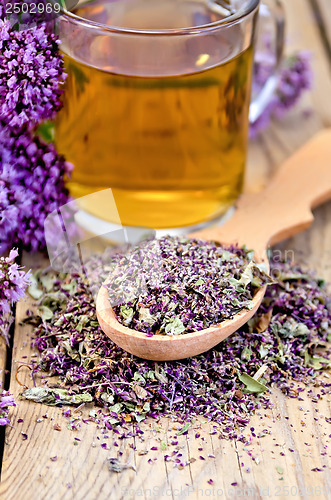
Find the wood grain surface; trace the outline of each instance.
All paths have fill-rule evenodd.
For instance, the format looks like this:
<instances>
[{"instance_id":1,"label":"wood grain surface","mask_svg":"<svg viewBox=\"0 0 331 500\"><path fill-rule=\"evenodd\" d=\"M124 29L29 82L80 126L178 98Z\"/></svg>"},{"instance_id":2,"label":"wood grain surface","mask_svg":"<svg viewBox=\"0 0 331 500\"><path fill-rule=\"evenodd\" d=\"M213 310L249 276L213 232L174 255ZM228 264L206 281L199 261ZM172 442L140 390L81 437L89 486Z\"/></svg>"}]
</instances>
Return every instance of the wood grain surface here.
<instances>
[{"instance_id":1,"label":"wood grain surface","mask_svg":"<svg viewBox=\"0 0 331 500\"><path fill-rule=\"evenodd\" d=\"M224 498L331 499L331 451L330 426L325 419L330 416L330 395L320 397L318 388L310 387L315 397L302 396L302 400L286 398L274 389L272 396L274 407L269 411L262 410L256 414L245 433L252 441L249 445L221 440L213 432L213 426L202 419L191 426L187 436L177 436L178 425L168 419L149 421L142 427L145 431L143 436L136 435L134 426L128 428L132 435L126 438L104 431L92 422L82 423L78 431L69 430L62 409L48 407L21 400L11 413L12 425L6 429L0 497L6 500L81 500L151 498L191 499ZM314 87L293 111L280 122L274 121L258 140L250 144L246 184L246 192L256 192L265 186L279 164L320 129L331 126L331 91L330 62L309 0L289 0L285 2L288 23L287 32L287 53L303 48L313 53ZM297 260L307 261L321 275L331 282L331 203L314 211L315 221L310 229L278 246L279 251L293 250ZM17 398L22 389L16 378L17 367L28 362L36 355L30 347L30 327L19 325L31 303L23 302L17 306L10 389ZM170 454L177 447L170 444L175 436L184 458L192 462L180 471L173 462L164 461L164 454ZM134 464L136 470L128 469L118 474L108 471L106 459L119 456L121 461ZM330 28L330 0L317 0L326 25ZM33 384L29 369L22 367L17 374L19 382L32 388ZM41 257L28 257L24 260L28 266L41 264ZM77 417L87 416L91 406L77 411ZM101 443L107 443L107 450L101 447ZM168 446L162 451L162 441ZM57 423L62 430L53 429Z\"/></svg>"}]
</instances>

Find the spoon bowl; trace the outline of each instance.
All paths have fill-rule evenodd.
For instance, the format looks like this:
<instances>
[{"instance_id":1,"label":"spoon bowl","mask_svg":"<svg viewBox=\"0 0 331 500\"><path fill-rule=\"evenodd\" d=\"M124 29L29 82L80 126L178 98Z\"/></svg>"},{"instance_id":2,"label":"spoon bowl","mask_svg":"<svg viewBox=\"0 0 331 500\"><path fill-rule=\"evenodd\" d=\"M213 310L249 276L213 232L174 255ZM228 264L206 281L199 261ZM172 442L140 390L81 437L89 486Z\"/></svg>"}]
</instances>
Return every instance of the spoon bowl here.
<instances>
[{"instance_id":1,"label":"spoon bowl","mask_svg":"<svg viewBox=\"0 0 331 500\"><path fill-rule=\"evenodd\" d=\"M313 220L311 209L331 198L331 129L320 132L281 166L267 188L262 193L242 195L238 202L236 210L232 218L220 227L213 227L199 231L188 236L194 238L218 242L224 245L237 244L254 250L256 261L268 264L267 251L268 246L279 242L309 227ZM110 339L125 350L141 358L159 361L176 360L198 355L210 349L236 331L254 315L263 300L266 286L261 287L255 294L252 301L253 305L251 309L246 309L217 325L195 332L173 336L157 334L151 337L127 327L118 322L109 300L108 291L104 285L99 290L96 306L98 320L102 329Z\"/></svg>"},{"instance_id":2,"label":"spoon bowl","mask_svg":"<svg viewBox=\"0 0 331 500\"><path fill-rule=\"evenodd\" d=\"M254 315L263 299L265 292L265 285L258 290L253 299L253 307L249 310L242 310L231 319L228 319L217 325L195 332L174 336L157 334L152 337L147 337L145 333L139 332L126 327L118 322L109 301L108 291L104 285L99 292L97 300L97 313L99 323L102 329L111 339L114 342L125 350L141 358L158 361L177 360L197 355L210 349L230 335L244 324Z\"/></svg>"}]
</instances>

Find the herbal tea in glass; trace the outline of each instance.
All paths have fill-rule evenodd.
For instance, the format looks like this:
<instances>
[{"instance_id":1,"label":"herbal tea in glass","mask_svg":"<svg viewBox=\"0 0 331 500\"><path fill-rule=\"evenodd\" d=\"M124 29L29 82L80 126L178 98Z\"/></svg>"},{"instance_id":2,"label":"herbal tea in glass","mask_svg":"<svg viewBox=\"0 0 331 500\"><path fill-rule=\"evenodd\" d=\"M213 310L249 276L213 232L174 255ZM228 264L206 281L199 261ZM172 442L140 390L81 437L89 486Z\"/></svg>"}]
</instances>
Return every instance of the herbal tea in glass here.
<instances>
[{"instance_id":1,"label":"herbal tea in glass","mask_svg":"<svg viewBox=\"0 0 331 500\"><path fill-rule=\"evenodd\" d=\"M246 1L248 13L238 21L230 2L224 2L224 8L218 2L199 0L101 0L94 2L80 3L74 12L61 17L59 26L66 69L68 74L63 101L64 105L56 123L56 146L75 167L68 185L73 196L77 198L110 187L123 225L165 228L188 226L216 218L225 212L235 201L242 189L246 155L253 51L253 36L258 0ZM82 201L84 210L102 219L114 222L103 205L89 203L88 198Z\"/></svg>"}]
</instances>

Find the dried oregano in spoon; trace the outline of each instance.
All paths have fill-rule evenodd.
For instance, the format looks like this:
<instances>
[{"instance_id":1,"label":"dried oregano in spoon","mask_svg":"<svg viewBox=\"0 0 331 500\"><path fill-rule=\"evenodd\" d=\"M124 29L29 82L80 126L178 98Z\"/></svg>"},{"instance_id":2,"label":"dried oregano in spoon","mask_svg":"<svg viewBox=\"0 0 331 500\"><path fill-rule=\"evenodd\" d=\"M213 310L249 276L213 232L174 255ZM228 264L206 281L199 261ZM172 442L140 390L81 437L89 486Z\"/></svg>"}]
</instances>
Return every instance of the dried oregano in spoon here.
<instances>
[{"instance_id":1,"label":"dried oregano in spoon","mask_svg":"<svg viewBox=\"0 0 331 500\"><path fill-rule=\"evenodd\" d=\"M252 299L256 290L265 284L271 283L271 278L265 273L266 265L253 262L253 253L245 249L232 246L225 248L219 244L202 240L181 238L167 236L162 238L146 241L130 249L124 254L117 253L108 261L112 268L107 286L111 304L120 323L133 329L151 335L156 334L177 335L202 330L231 318L240 311L252 308Z\"/></svg>"},{"instance_id":2,"label":"dried oregano in spoon","mask_svg":"<svg viewBox=\"0 0 331 500\"><path fill-rule=\"evenodd\" d=\"M51 389L48 393L37 388L29 389L27 396L30 400L47 403L51 398L51 404L74 404L81 399L79 395L103 408L98 415L108 427L131 421L139 422L147 416L157 418L162 415L170 415L185 423L200 414L219 424L220 437L242 438L241 431L249 421L251 414L262 405L269 405L267 389L275 384L287 395L296 397L299 393L295 381L309 383L325 368L330 365L328 343L331 339L331 300L322 281L290 262L271 262L271 274L278 277L278 282L267 287L265 298L256 315L244 327L220 344L206 353L186 360L158 363L142 360L127 353L109 340L97 324L95 305L87 280L80 275L60 276L40 271L30 292L39 299L39 316L28 316L27 320L37 326L34 332L34 345L39 350L40 358L33 366L34 373L43 370L60 377L61 389ZM89 274L97 282L104 281L109 271L109 254L103 257L97 256L88 262ZM329 390L325 384L320 390L321 394Z\"/></svg>"}]
</instances>

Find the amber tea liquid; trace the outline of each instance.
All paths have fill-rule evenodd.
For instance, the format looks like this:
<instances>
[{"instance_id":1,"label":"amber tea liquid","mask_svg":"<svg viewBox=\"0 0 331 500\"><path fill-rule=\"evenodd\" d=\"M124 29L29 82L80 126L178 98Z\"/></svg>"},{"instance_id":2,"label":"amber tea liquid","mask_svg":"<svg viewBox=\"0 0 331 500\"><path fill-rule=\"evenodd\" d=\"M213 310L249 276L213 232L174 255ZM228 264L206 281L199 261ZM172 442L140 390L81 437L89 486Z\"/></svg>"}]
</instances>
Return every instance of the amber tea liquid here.
<instances>
[{"instance_id":1,"label":"amber tea liquid","mask_svg":"<svg viewBox=\"0 0 331 500\"><path fill-rule=\"evenodd\" d=\"M200 70L199 57L202 65L209 55L206 46L202 46L194 68L184 68L182 74L159 76L137 76L116 73L113 68L98 67L98 57L94 58L96 67L64 54L68 76L64 96L64 105L56 124L56 141L58 149L75 166L72 177L68 185L73 196L77 198L105 188L112 189L122 224L158 228L180 227L199 223L223 214L235 201L242 188L246 154L252 59L252 47L248 48L232 59L211 68ZM94 7L88 5L78 11L80 16L92 19L103 9L105 18L111 5L101 1ZM100 218L114 222L103 206L86 201L81 208ZM167 0L158 4L163 6L162 21L171 27L172 16L165 17L171 1ZM141 23L146 23L146 2L142 1ZM109 46L101 42L95 50L102 51L109 50ZM122 19L125 19L125 1L122 0ZM137 5L133 18L140 20ZM155 8L150 15L155 17Z\"/></svg>"}]
</instances>

